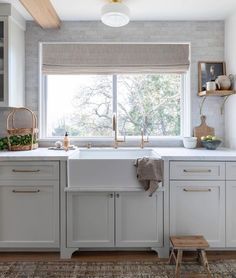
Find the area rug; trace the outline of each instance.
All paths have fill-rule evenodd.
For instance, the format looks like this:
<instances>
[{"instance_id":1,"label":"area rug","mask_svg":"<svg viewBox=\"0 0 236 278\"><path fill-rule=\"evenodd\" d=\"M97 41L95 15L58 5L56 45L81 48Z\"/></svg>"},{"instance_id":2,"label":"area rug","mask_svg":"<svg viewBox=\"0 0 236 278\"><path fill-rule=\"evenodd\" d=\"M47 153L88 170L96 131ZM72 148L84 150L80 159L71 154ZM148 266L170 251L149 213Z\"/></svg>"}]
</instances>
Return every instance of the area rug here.
<instances>
[{"instance_id":1,"label":"area rug","mask_svg":"<svg viewBox=\"0 0 236 278\"><path fill-rule=\"evenodd\" d=\"M103 262L65 261L61 260L59 261L52 261L48 262L40 261L34 262L30 261L6 262L0 262L0 278L34 278L109 278L174 278L174 265L169 265L165 262L157 261L133 261ZM236 260L230 260L228 261L219 261L210 263L210 268L212 272L212 277L217 278L236 278ZM190 273L203 274L204 272L203 268L197 264L193 263L184 263L181 269L182 277L200 277L190 275Z\"/></svg>"}]
</instances>

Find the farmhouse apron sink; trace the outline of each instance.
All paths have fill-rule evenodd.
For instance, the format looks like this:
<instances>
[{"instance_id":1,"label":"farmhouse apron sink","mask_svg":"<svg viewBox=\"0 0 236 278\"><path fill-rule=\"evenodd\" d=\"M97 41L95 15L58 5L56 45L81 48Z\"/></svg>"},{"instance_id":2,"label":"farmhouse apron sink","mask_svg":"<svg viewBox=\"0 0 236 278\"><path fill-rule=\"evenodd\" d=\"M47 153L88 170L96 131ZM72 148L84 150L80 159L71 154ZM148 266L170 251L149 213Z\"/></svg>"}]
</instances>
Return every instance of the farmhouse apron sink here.
<instances>
[{"instance_id":1,"label":"farmhouse apron sink","mask_svg":"<svg viewBox=\"0 0 236 278\"><path fill-rule=\"evenodd\" d=\"M152 149L124 148L117 149L107 148L95 148L93 149L82 149L75 153L69 158L68 167L68 187L83 188L87 190L97 188L107 190L114 190L119 189L119 190L141 189L140 183L137 181L136 172L136 168L134 165L136 159L142 157L159 158L159 155Z\"/></svg>"}]
</instances>

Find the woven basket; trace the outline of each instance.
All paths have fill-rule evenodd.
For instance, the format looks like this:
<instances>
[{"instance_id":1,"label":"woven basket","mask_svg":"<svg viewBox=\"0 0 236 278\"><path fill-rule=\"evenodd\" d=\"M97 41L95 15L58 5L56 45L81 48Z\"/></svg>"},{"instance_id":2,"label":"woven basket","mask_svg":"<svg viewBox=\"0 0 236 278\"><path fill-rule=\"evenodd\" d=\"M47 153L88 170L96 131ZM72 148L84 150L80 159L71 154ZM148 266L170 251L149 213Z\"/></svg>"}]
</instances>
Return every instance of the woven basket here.
<instances>
[{"instance_id":1,"label":"woven basket","mask_svg":"<svg viewBox=\"0 0 236 278\"><path fill-rule=\"evenodd\" d=\"M9 114L7 118L7 122L8 142L9 150L12 151L23 151L37 149L38 147L37 139L38 139L37 119L35 114L30 109L21 107L23 108L14 108ZM30 114L32 122L32 127L30 128L24 128L20 127L20 128L15 127L15 117L18 111L24 111ZM21 140L23 138L26 140Z\"/></svg>"}]
</instances>

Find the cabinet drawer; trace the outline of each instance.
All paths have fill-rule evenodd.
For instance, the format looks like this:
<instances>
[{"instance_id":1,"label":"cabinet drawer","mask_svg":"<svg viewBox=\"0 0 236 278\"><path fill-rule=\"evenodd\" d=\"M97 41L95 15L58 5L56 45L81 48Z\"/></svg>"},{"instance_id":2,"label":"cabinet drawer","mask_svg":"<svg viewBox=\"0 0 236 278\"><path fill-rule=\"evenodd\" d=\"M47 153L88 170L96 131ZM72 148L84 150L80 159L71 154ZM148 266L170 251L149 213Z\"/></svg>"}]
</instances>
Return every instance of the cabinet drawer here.
<instances>
[{"instance_id":1,"label":"cabinet drawer","mask_svg":"<svg viewBox=\"0 0 236 278\"><path fill-rule=\"evenodd\" d=\"M3 180L39 180L44 179L51 180L55 180L59 179L59 166L58 162L45 162L42 161L38 162L0 162L0 179Z\"/></svg>"},{"instance_id":2,"label":"cabinet drawer","mask_svg":"<svg viewBox=\"0 0 236 278\"><path fill-rule=\"evenodd\" d=\"M226 180L236 180L236 162L226 162Z\"/></svg>"},{"instance_id":3,"label":"cabinet drawer","mask_svg":"<svg viewBox=\"0 0 236 278\"><path fill-rule=\"evenodd\" d=\"M225 178L225 163L223 162L204 162L198 161L200 162L194 161L179 161L177 162L171 162L170 165L170 179L175 180L224 180Z\"/></svg>"}]
</instances>

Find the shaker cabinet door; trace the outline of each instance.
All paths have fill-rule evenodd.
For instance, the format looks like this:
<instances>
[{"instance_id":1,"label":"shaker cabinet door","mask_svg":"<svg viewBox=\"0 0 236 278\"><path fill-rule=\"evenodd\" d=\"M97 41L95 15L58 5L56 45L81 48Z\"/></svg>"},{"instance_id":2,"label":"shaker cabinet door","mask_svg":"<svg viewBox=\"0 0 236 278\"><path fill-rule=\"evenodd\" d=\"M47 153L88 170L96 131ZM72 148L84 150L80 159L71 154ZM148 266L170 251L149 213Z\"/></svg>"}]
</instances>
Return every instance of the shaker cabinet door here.
<instances>
[{"instance_id":1,"label":"shaker cabinet door","mask_svg":"<svg viewBox=\"0 0 236 278\"><path fill-rule=\"evenodd\" d=\"M114 194L105 192L94 192L72 193L72 192L67 194L67 243L68 247L110 247L114 246Z\"/></svg>"},{"instance_id":2,"label":"shaker cabinet door","mask_svg":"<svg viewBox=\"0 0 236 278\"><path fill-rule=\"evenodd\" d=\"M171 235L203 235L206 239L211 247L225 247L225 181L171 181L170 186L170 231Z\"/></svg>"},{"instance_id":3,"label":"shaker cabinet door","mask_svg":"<svg viewBox=\"0 0 236 278\"><path fill-rule=\"evenodd\" d=\"M116 247L163 247L163 192L154 193L152 197L149 197L147 192L123 192L119 193L116 193L115 197L116 209Z\"/></svg>"},{"instance_id":4,"label":"shaker cabinet door","mask_svg":"<svg viewBox=\"0 0 236 278\"><path fill-rule=\"evenodd\" d=\"M40 247L50 248L51 247L59 247L59 182L54 182L46 183L40 182L33 184L29 182L25 182L25 185L6 185L0 184L0 247L11 247L15 248Z\"/></svg>"},{"instance_id":5,"label":"shaker cabinet door","mask_svg":"<svg viewBox=\"0 0 236 278\"><path fill-rule=\"evenodd\" d=\"M226 184L226 231L226 247L236 247L236 219L235 215L236 209L236 181L227 181Z\"/></svg>"}]
</instances>

